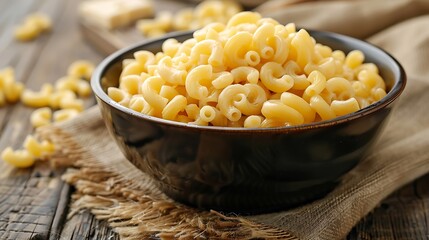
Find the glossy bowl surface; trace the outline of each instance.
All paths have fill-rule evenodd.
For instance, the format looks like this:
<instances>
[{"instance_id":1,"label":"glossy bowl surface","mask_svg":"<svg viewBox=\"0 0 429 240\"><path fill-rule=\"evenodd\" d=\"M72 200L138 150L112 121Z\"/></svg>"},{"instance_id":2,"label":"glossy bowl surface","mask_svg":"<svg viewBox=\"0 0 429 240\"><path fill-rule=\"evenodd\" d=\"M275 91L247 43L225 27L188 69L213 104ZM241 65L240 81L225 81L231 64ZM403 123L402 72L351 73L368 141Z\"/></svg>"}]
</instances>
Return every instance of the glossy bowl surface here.
<instances>
[{"instance_id":1,"label":"glossy bowl surface","mask_svg":"<svg viewBox=\"0 0 429 240\"><path fill-rule=\"evenodd\" d=\"M347 52L356 49L363 51L366 57L366 62L373 62L379 67L381 76L385 79L389 92L385 98L357 112L327 121L296 126L264 129L253 129L197 126L165 120L145 115L119 105L107 96L106 89L111 86L117 86L123 58L132 58L132 53L142 49L156 52L160 51L162 42L167 38L174 37L181 42L193 36L191 32L180 33L151 41L147 41L118 51L105 59L95 70L91 83L108 130L124 154L135 166L155 179L160 189L175 200L198 207L245 213L265 212L293 207L322 197L336 186L344 174L354 167L365 154L372 144L384 125L392 109L394 100L400 95L406 85L406 77L404 71L398 62L386 52L368 43L342 35L327 32L309 31L317 42Z\"/></svg>"}]
</instances>

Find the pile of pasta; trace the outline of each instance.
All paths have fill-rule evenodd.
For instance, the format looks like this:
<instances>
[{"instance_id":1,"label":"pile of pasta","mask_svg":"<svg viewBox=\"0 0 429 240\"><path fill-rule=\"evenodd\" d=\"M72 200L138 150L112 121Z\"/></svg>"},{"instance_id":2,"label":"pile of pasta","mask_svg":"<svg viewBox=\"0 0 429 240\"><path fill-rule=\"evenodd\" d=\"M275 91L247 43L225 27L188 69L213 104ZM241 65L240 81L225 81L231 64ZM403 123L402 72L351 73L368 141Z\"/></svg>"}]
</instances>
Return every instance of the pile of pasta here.
<instances>
[{"instance_id":1,"label":"pile of pasta","mask_svg":"<svg viewBox=\"0 0 429 240\"><path fill-rule=\"evenodd\" d=\"M233 16L227 24L213 23L195 32L192 38L180 43L174 39L167 39L162 46L162 52L154 53L143 50L134 53L134 59L125 59L118 88L112 87L108 88L108 95L119 104L139 112L164 119L206 126L223 126L252 128L290 126L327 120L357 111L383 98L386 94L385 82L379 74L377 66L372 63L364 63L364 54L357 50L347 53L319 44L303 29L296 31L295 24L282 25L270 18L263 18L256 12L242 12Z\"/></svg>"}]
</instances>

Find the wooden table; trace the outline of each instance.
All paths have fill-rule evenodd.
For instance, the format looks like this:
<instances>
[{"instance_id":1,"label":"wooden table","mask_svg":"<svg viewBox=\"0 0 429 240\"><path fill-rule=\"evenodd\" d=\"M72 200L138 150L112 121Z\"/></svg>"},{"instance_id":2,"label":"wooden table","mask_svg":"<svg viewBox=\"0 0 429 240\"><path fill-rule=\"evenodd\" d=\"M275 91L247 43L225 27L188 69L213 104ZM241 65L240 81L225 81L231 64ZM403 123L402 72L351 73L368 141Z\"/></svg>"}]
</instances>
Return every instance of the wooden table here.
<instances>
[{"instance_id":1,"label":"wooden table","mask_svg":"<svg viewBox=\"0 0 429 240\"><path fill-rule=\"evenodd\" d=\"M16 0L12 1L2 0L0 4L0 68L11 66L15 68L17 80L25 83L27 88L38 90L42 83L55 81L66 74L67 66L76 59L87 59L97 63L105 56L92 46L84 39L78 23L76 11L79 0ZM41 163L30 169L18 170L0 161L0 239L62 239L119 239L117 235L107 226L106 222L96 220L90 213L84 212L66 220L72 187L59 180L63 170L51 169L47 163ZM429 174L395 192L351 231L347 239L429 239L429 216ZM0 151L9 146L19 148L27 135L33 131L29 123L29 116L33 110L19 103L14 105L9 105L0 109ZM48 13L52 17L54 24L53 31L28 44L15 41L12 34L14 26L28 14L37 11ZM121 40L134 41L141 40L138 35L128 36L123 33L115 32L119 37L117 43L122 44ZM156 5L161 8L173 8L176 1L157 1ZM88 107L96 102L91 98L85 103Z\"/></svg>"}]
</instances>

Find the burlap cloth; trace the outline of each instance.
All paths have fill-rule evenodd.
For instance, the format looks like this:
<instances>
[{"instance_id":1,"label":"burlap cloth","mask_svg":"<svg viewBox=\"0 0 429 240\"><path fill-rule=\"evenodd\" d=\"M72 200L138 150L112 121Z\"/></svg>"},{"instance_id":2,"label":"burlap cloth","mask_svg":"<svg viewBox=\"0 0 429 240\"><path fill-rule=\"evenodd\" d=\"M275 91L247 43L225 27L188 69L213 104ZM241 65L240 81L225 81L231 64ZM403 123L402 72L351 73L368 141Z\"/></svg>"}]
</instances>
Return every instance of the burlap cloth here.
<instances>
[{"instance_id":1,"label":"burlap cloth","mask_svg":"<svg viewBox=\"0 0 429 240\"><path fill-rule=\"evenodd\" d=\"M254 216L226 216L213 211L203 211L184 206L169 199L154 186L149 178L126 161L105 128L98 109L94 107L72 121L39 129L38 133L41 137L53 140L60 149L52 160L65 164L74 165L62 178L76 188L71 207L72 214L77 213L82 209L88 209L100 219L105 219L119 234L122 239L144 239L152 237L169 238L209 238L238 239L261 238L296 239L343 239L358 221L376 207L381 200L403 185L429 172L429 112L427 107L429 100L429 0L376 0L330 1L292 1L271 1L258 8L265 16L272 16L284 23L294 22L301 27L334 31L365 39L385 49L398 59L404 66L408 76L408 84L383 134L369 155L355 168L343 178L341 184L332 192L322 199L307 205L286 211Z\"/></svg>"}]
</instances>

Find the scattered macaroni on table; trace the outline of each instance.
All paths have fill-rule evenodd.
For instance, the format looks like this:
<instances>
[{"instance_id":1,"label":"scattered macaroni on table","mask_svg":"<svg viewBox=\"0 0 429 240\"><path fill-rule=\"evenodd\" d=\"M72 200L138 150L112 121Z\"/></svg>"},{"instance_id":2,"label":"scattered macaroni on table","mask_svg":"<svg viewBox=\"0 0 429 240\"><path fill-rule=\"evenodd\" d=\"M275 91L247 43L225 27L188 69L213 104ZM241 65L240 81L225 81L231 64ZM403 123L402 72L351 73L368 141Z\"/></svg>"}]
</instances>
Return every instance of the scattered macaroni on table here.
<instances>
[{"instance_id":1,"label":"scattered macaroni on table","mask_svg":"<svg viewBox=\"0 0 429 240\"><path fill-rule=\"evenodd\" d=\"M161 11L156 14L155 18L151 19L142 19L137 21L136 28L147 37L155 37L163 35L168 32L173 31L180 31L200 28L213 22L219 22L226 23L230 17L241 11L241 6L234 1L218 0L206 0L197 5L195 8L189 8L181 9L174 13L167 11Z\"/></svg>"},{"instance_id":2,"label":"scattered macaroni on table","mask_svg":"<svg viewBox=\"0 0 429 240\"><path fill-rule=\"evenodd\" d=\"M14 103L20 100L25 105L29 107L37 108L31 113L30 120L31 125L36 128L48 125L54 122L60 122L69 120L79 115L84 109L84 101L78 97L87 97L91 95L91 89L88 81L90 78L94 69L94 65L90 62L86 60L79 60L72 63L69 67L66 76L59 79L54 84L46 83L41 86L39 91L35 91L28 89L24 89L24 84L15 81L14 68L8 67L0 70L0 106L10 103ZM54 153L55 149L55 145L48 141L39 142L34 136L28 135L24 142L22 149L14 150L10 147L5 148L0 155L3 160L13 166L20 168L31 167L37 160L44 159Z\"/></svg>"},{"instance_id":3,"label":"scattered macaroni on table","mask_svg":"<svg viewBox=\"0 0 429 240\"><path fill-rule=\"evenodd\" d=\"M245 127L250 128L289 126L327 120L357 111L386 96L386 86L375 65L371 63L364 63L365 57L359 49L346 53L317 43L304 28L296 32L294 24L281 25L273 19L263 18L256 12L242 12L233 16L226 24L214 23L194 32L193 37L181 43L174 39L165 40L162 47L163 52L154 53L143 50L134 53L134 59L125 59L120 77L120 84L118 88L112 87L108 88L108 95L120 104L142 113L166 119L200 125Z\"/></svg>"},{"instance_id":4,"label":"scattered macaroni on table","mask_svg":"<svg viewBox=\"0 0 429 240\"><path fill-rule=\"evenodd\" d=\"M28 15L25 19L25 21L15 28L15 33L14 31L15 38L21 41L30 41L38 37L41 33L45 32L50 31L52 27L52 23L50 17L42 13L35 13Z\"/></svg>"}]
</instances>

